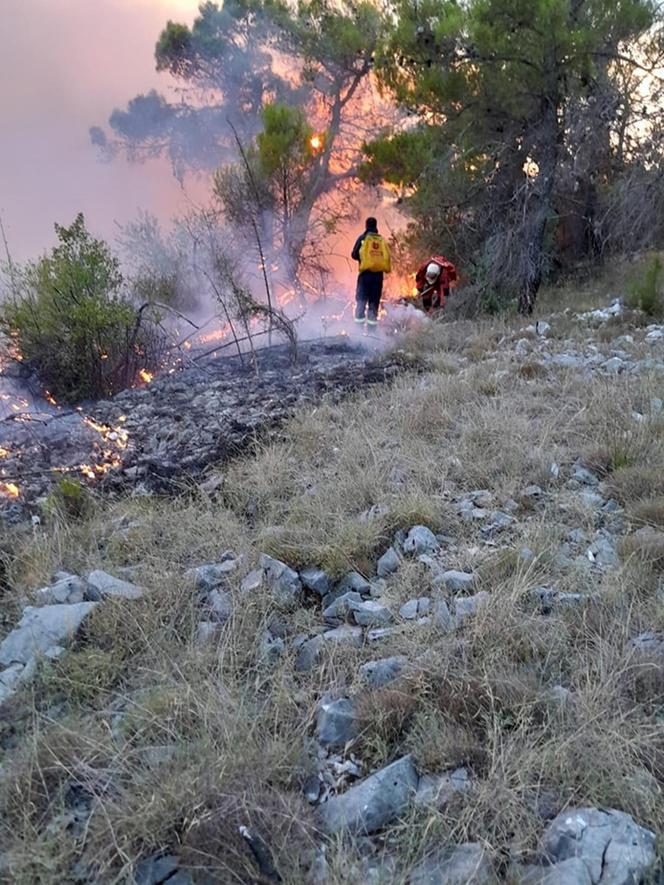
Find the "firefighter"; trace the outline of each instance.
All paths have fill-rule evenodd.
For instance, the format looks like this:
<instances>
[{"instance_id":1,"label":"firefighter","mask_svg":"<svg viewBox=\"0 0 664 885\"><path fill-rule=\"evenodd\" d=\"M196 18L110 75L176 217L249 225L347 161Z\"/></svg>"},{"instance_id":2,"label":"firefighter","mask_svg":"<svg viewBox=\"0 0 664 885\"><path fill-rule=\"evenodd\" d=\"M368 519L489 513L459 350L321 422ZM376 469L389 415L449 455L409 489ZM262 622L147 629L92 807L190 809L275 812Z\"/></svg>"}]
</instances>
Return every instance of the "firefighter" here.
<instances>
[{"instance_id":1,"label":"firefighter","mask_svg":"<svg viewBox=\"0 0 664 885\"><path fill-rule=\"evenodd\" d=\"M376 326L382 293L384 273L389 273L391 269L391 260L388 246L383 237L379 235L376 218L368 217L365 223L365 230L357 240L351 254L352 259L359 263L356 296L355 322L359 324L366 322L371 326Z\"/></svg>"},{"instance_id":2,"label":"firefighter","mask_svg":"<svg viewBox=\"0 0 664 885\"><path fill-rule=\"evenodd\" d=\"M428 314L434 314L443 309L446 301L450 294L450 286L457 280L457 272L454 264L442 256L432 256L428 261L424 262L417 272L415 280L417 292L421 296L424 309Z\"/></svg>"}]
</instances>

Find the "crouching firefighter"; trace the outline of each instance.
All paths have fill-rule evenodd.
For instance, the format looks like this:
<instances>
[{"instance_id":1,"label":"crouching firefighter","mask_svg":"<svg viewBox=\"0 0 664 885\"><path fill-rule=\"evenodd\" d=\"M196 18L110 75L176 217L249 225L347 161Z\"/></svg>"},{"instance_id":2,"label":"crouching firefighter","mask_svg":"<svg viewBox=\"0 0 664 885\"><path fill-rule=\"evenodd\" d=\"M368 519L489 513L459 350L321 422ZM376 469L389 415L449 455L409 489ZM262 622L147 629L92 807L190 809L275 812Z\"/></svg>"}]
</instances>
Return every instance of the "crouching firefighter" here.
<instances>
[{"instance_id":1,"label":"crouching firefighter","mask_svg":"<svg viewBox=\"0 0 664 885\"><path fill-rule=\"evenodd\" d=\"M356 293L355 323L365 323L365 318L369 325L373 326L377 324L383 285L383 275L391 271L391 262L389 249L383 237L378 234L377 221L374 217L368 217L365 223L365 231L357 240L351 254L352 259L359 262L359 270Z\"/></svg>"},{"instance_id":2,"label":"crouching firefighter","mask_svg":"<svg viewBox=\"0 0 664 885\"><path fill-rule=\"evenodd\" d=\"M454 264L442 256L433 256L418 269L415 280L417 292L421 297L425 312L432 314L442 311L450 294L450 287L457 279L457 272Z\"/></svg>"}]
</instances>

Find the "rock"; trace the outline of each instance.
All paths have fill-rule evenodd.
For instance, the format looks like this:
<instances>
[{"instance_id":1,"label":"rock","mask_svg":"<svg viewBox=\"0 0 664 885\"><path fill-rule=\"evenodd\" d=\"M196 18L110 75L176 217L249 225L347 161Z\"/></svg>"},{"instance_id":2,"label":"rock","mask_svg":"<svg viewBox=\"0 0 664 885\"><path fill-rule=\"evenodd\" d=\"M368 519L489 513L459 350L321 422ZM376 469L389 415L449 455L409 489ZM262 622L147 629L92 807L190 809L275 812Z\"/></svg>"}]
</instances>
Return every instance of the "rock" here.
<instances>
[{"instance_id":1,"label":"rock","mask_svg":"<svg viewBox=\"0 0 664 885\"><path fill-rule=\"evenodd\" d=\"M434 600L434 606L433 615L434 623L437 628L446 632L450 631L454 626L454 622L447 604L445 600L442 596L440 596Z\"/></svg>"},{"instance_id":2,"label":"rock","mask_svg":"<svg viewBox=\"0 0 664 885\"><path fill-rule=\"evenodd\" d=\"M602 368L609 374L617 374L622 371L625 366L624 360L616 356L607 360L602 364Z\"/></svg>"},{"instance_id":3,"label":"rock","mask_svg":"<svg viewBox=\"0 0 664 885\"><path fill-rule=\"evenodd\" d=\"M599 478L592 472L581 465L576 465L573 476L578 481L585 485L594 486L599 485Z\"/></svg>"},{"instance_id":4,"label":"rock","mask_svg":"<svg viewBox=\"0 0 664 885\"><path fill-rule=\"evenodd\" d=\"M377 565L377 575L380 577L385 577L397 571L400 565L401 561L398 553L394 547L390 547L379 559Z\"/></svg>"},{"instance_id":5,"label":"rock","mask_svg":"<svg viewBox=\"0 0 664 885\"><path fill-rule=\"evenodd\" d=\"M53 584L35 591L35 605L64 604L74 604L84 601L88 587L86 581L80 577L66 574L61 574Z\"/></svg>"},{"instance_id":6,"label":"rock","mask_svg":"<svg viewBox=\"0 0 664 885\"><path fill-rule=\"evenodd\" d=\"M502 511L494 511L491 515L491 522L480 529L483 535L490 537L515 523L515 519L507 513Z\"/></svg>"},{"instance_id":7,"label":"rock","mask_svg":"<svg viewBox=\"0 0 664 885\"><path fill-rule=\"evenodd\" d=\"M240 584L240 592L243 594L253 593L259 590L263 586L264 576L264 571L261 569L254 569L247 574Z\"/></svg>"},{"instance_id":8,"label":"rock","mask_svg":"<svg viewBox=\"0 0 664 885\"><path fill-rule=\"evenodd\" d=\"M544 494L544 490L538 485L528 485L522 492L522 497L532 499L536 499L541 498Z\"/></svg>"},{"instance_id":9,"label":"rock","mask_svg":"<svg viewBox=\"0 0 664 885\"><path fill-rule=\"evenodd\" d=\"M318 661L322 653L325 641L321 634L303 642L298 649L294 665L294 669L299 672L307 672L311 671Z\"/></svg>"},{"instance_id":10,"label":"rock","mask_svg":"<svg viewBox=\"0 0 664 885\"><path fill-rule=\"evenodd\" d=\"M489 600L489 595L486 591L482 591L472 596L466 597L457 597L455 601L455 626L458 627L466 620L476 614L479 609L485 606Z\"/></svg>"},{"instance_id":11,"label":"rock","mask_svg":"<svg viewBox=\"0 0 664 885\"><path fill-rule=\"evenodd\" d=\"M93 611L97 603L93 602L83 602L74 604L55 604L42 607L26 607L17 627L0 644L0 664L7 666L17 663L27 665L34 662L39 654L43 654L74 636L87 616Z\"/></svg>"},{"instance_id":12,"label":"rock","mask_svg":"<svg viewBox=\"0 0 664 885\"><path fill-rule=\"evenodd\" d=\"M402 605L399 611L399 616L406 620L413 620L429 613L431 605L431 600L427 597L420 597L420 598L410 600Z\"/></svg>"},{"instance_id":13,"label":"rock","mask_svg":"<svg viewBox=\"0 0 664 885\"><path fill-rule=\"evenodd\" d=\"M308 568L300 573L300 578L305 588L323 597L330 591L331 585L330 579L326 572L320 569Z\"/></svg>"},{"instance_id":14,"label":"rock","mask_svg":"<svg viewBox=\"0 0 664 885\"><path fill-rule=\"evenodd\" d=\"M269 631L265 631L262 636L259 646L258 652L260 660L270 665L275 663L285 654L286 646L284 639L278 636L273 636Z\"/></svg>"},{"instance_id":15,"label":"rock","mask_svg":"<svg viewBox=\"0 0 664 885\"><path fill-rule=\"evenodd\" d=\"M619 558L614 544L607 537L600 537L590 547L588 553L592 555L592 561L601 566L614 568L619 565Z\"/></svg>"},{"instance_id":16,"label":"rock","mask_svg":"<svg viewBox=\"0 0 664 885\"><path fill-rule=\"evenodd\" d=\"M91 600L96 601L109 597L115 597L129 599L139 599L142 595L142 591L134 584L115 577L101 570L95 570L88 575L87 580L88 585L87 598Z\"/></svg>"},{"instance_id":17,"label":"rock","mask_svg":"<svg viewBox=\"0 0 664 885\"><path fill-rule=\"evenodd\" d=\"M395 632L393 627L378 627L367 630L366 635L366 640L370 643L377 642L389 637Z\"/></svg>"},{"instance_id":18,"label":"rock","mask_svg":"<svg viewBox=\"0 0 664 885\"><path fill-rule=\"evenodd\" d=\"M420 777L418 786L414 801L418 805L429 805L434 806L440 810L450 801L456 793L469 791L471 784L466 768L460 768L453 771L438 775L427 774Z\"/></svg>"},{"instance_id":19,"label":"rock","mask_svg":"<svg viewBox=\"0 0 664 885\"><path fill-rule=\"evenodd\" d=\"M538 320L535 324L535 331L538 336L543 337L547 337L551 330L551 325L547 322L543 320Z\"/></svg>"},{"instance_id":20,"label":"rock","mask_svg":"<svg viewBox=\"0 0 664 885\"><path fill-rule=\"evenodd\" d=\"M356 737L358 732L358 723L355 707L351 699L347 698L341 698L337 700L323 699L318 706L316 732L319 741L322 745L334 748L341 748Z\"/></svg>"},{"instance_id":21,"label":"rock","mask_svg":"<svg viewBox=\"0 0 664 885\"><path fill-rule=\"evenodd\" d=\"M228 559L222 562L203 565L188 569L185 573L185 579L190 582L193 582L195 589L203 592L207 592L217 588L227 583L229 575L237 569L237 562L232 559Z\"/></svg>"},{"instance_id":22,"label":"rock","mask_svg":"<svg viewBox=\"0 0 664 885\"><path fill-rule=\"evenodd\" d=\"M353 617L357 624L364 626L378 626L390 624L392 620L392 615L388 608L376 600L368 600L353 608Z\"/></svg>"},{"instance_id":23,"label":"rock","mask_svg":"<svg viewBox=\"0 0 664 885\"><path fill-rule=\"evenodd\" d=\"M340 594L346 593L352 591L364 596L369 595L371 588L370 582L365 579L362 575L355 571L348 574L341 582L338 589Z\"/></svg>"},{"instance_id":24,"label":"rock","mask_svg":"<svg viewBox=\"0 0 664 885\"><path fill-rule=\"evenodd\" d=\"M584 863L593 885L630 885L641 881L656 860L655 834L637 824L629 814L615 810L602 810L595 808L578 808L565 811L558 815L545 830L541 845L542 853L550 863L557 864L575 857Z\"/></svg>"},{"instance_id":25,"label":"rock","mask_svg":"<svg viewBox=\"0 0 664 885\"><path fill-rule=\"evenodd\" d=\"M412 555L417 555L434 552L440 548L440 544L431 530L425 526L418 525L411 528L404 542L403 547L405 553Z\"/></svg>"},{"instance_id":26,"label":"rock","mask_svg":"<svg viewBox=\"0 0 664 885\"><path fill-rule=\"evenodd\" d=\"M455 593L466 593L474 589L476 580L474 574L453 570L448 570L443 573L441 577L441 581L450 592Z\"/></svg>"},{"instance_id":27,"label":"rock","mask_svg":"<svg viewBox=\"0 0 664 885\"><path fill-rule=\"evenodd\" d=\"M660 414L664 408L664 402L661 398L657 397L652 397L650 400L650 410L652 414Z\"/></svg>"},{"instance_id":28,"label":"rock","mask_svg":"<svg viewBox=\"0 0 664 885\"><path fill-rule=\"evenodd\" d=\"M338 625L344 622L347 618L351 611L362 605L362 597L354 591L350 591L338 597L325 608L323 612L323 617L327 624Z\"/></svg>"},{"instance_id":29,"label":"rock","mask_svg":"<svg viewBox=\"0 0 664 885\"><path fill-rule=\"evenodd\" d=\"M411 756L405 756L353 786L344 793L330 799L319 807L320 821L323 829L330 835L342 832L348 832L354 834L371 834L404 813L414 798L418 783L418 776Z\"/></svg>"},{"instance_id":30,"label":"rock","mask_svg":"<svg viewBox=\"0 0 664 885\"><path fill-rule=\"evenodd\" d=\"M425 859L413 869L408 880L409 885L487 885L496 881L488 855L479 843L467 843L451 848L440 849Z\"/></svg>"},{"instance_id":31,"label":"rock","mask_svg":"<svg viewBox=\"0 0 664 885\"><path fill-rule=\"evenodd\" d=\"M382 578L377 578L371 582L370 587L370 597L375 598L382 596L386 592L387 588L387 582Z\"/></svg>"},{"instance_id":32,"label":"rock","mask_svg":"<svg viewBox=\"0 0 664 885\"><path fill-rule=\"evenodd\" d=\"M475 506L481 508L489 508L493 506L494 498L493 494L487 489L472 490L468 496Z\"/></svg>"},{"instance_id":33,"label":"rock","mask_svg":"<svg viewBox=\"0 0 664 885\"><path fill-rule=\"evenodd\" d=\"M203 621L198 623L196 633L195 639L198 644L204 644L215 640L219 638L222 632L222 623L211 621Z\"/></svg>"},{"instance_id":34,"label":"rock","mask_svg":"<svg viewBox=\"0 0 664 885\"><path fill-rule=\"evenodd\" d=\"M260 563L265 575L268 587L278 605L286 609L293 609L298 607L302 600L302 585L298 574L284 563L265 554L261 554Z\"/></svg>"},{"instance_id":35,"label":"rock","mask_svg":"<svg viewBox=\"0 0 664 885\"><path fill-rule=\"evenodd\" d=\"M530 547L524 547L519 550L518 557L520 561L527 564L533 562L535 558L535 553Z\"/></svg>"},{"instance_id":36,"label":"rock","mask_svg":"<svg viewBox=\"0 0 664 885\"><path fill-rule=\"evenodd\" d=\"M179 865L177 858L171 855L166 856L155 856L139 861L136 865L133 876L135 885L160 885L167 880L173 882L172 876L177 873Z\"/></svg>"},{"instance_id":37,"label":"rock","mask_svg":"<svg viewBox=\"0 0 664 885\"><path fill-rule=\"evenodd\" d=\"M372 688L376 688L381 687L399 678L405 668L408 664L408 659L404 656L394 656L391 657L368 662L360 667L360 674L363 680Z\"/></svg>"},{"instance_id":38,"label":"rock","mask_svg":"<svg viewBox=\"0 0 664 885\"><path fill-rule=\"evenodd\" d=\"M660 656L664 657L664 635L648 631L640 634L630 639L628 643L628 649L638 654L646 656Z\"/></svg>"},{"instance_id":39,"label":"rock","mask_svg":"<svg viewBox=\"0 0 664 885\"><path fill-rule=\"evenodd\" d=\"M594 885L586 866L580 858L569 858L569 859L553 866L548 867L528 866L520 869L515 869L514 874L515 881L522 885Z\"/></svg>"},{"instance_id":40,"label":"rock","mask_svg":"<svg viewBox=\"0 0 664 885\"><path fill-rule=\"evenodd\" d=\"M360 648L363 642L362 628L357 626L341 626L323 633L323 639L327 642L350 645Z\"/></svg>"},{"instance_id":41,"label":"rock","mask_svg":"<svg viewBox=\"0 0 664 885\"><path fill-rule=\"evenodd\" d=\"M209 619L220 624L225 623L230 617L232 613L232 595L227 591L213 590L208 593L206 600L206 606L209 611Z\"/></svg>"}]
</instances>

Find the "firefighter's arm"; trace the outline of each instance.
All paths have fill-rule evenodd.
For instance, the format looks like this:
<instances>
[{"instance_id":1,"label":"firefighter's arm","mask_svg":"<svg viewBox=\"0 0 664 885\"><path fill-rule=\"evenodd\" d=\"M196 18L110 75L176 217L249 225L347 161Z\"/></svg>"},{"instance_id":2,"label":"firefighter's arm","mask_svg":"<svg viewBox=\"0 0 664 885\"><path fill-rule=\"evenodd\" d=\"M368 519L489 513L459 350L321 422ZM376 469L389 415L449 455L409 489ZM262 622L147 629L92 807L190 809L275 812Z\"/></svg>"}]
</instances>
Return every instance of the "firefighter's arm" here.
<instances>
[{"instance_id":1,"label":"firefighter's arm","mask_svg":"<svg viewBox=\"0 0 664 885\"><path fill-rule=\"evenodd\" d=\"M391 271L391 256L389 248L385 242L385 246L387 257L387 264L386 273L390 273Z\"/></svg>"},{"instance_id":2,"label":"firefighter's arm","mask_svg":"<svg viewBox=\"0 0 664 885\"><path fill-rule=\"evenodd\" d=\"M364 236L362 235L357 239L351 254L351 258L356 261L360 261L360 249Z\"/></svg>"}]
</instances>

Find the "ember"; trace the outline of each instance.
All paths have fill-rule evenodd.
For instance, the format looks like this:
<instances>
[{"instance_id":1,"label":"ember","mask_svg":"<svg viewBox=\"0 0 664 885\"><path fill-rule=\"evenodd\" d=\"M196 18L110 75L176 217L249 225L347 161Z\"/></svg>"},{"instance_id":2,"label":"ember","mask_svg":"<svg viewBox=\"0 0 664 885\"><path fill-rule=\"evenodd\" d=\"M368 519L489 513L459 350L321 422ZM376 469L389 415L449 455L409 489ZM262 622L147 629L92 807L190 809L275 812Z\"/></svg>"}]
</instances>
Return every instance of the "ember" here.
<instances>
[{"instance_id":1,"label":"ember","mask_svg":"<svg viewBox=\"0 0 664 885\"><path fill-rule=\"evenodd\" d=\"M140 379L147 384L148 384L152 381L154 377L153 373L150 372L145 369L141 369L139 373Z\"/></svg>"},{"instance_id":2,"label":"ember","mask_svg":"<svg viewBox=\"0 0 664 885\"><path fill-rule=\"evenodd\" d=\"M20 494L19 487L15 483L11 482L0 482L0 493L13 498L17 498Z\"/></svg>"}]
</instances>

